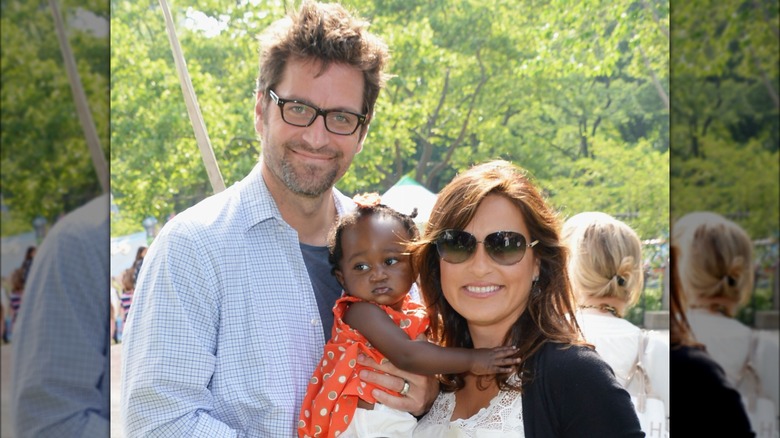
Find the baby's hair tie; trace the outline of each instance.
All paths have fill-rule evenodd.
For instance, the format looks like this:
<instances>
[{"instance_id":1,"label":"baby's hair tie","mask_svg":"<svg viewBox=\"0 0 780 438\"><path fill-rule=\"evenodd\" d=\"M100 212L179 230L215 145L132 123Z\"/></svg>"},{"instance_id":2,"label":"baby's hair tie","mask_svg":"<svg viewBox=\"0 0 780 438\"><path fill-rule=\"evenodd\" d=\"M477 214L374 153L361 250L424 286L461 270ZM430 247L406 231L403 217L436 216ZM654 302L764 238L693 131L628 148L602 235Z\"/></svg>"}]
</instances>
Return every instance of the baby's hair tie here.
<instances>
[{"instance_id":1,"label":"baby's hair tie","mask_svg":"<svg viewBox=\"0 0 780 438\"><path fill-rule=\"evenodd\" d=\"M728 274L725 278L729 286L732 287L736 286L737 282L736 279L729 275Z\"/></svg>"},{"instance_id":2,"label":"baby's hair tie","mask_svg":"<svg viewBox=\"0 0 780 438\"><path fill-rule=\"evenodd\" d=\"M626 283L625 279L621 276L619 275L615 275L615 277L619 286L623 287Z\"/></svg>"},{"instance_id":3,"label":"baby's hair tie","mask_svg":"<svg viewBox=\"0 0 780 438\"><path fill-rule=\"evenodd\" d=\"M361 208L368 208L378 206L381 202L381 198L379 194L375 192L370 193L358 194L353 197L353 201Z\"/></svg>"}]
</instances>

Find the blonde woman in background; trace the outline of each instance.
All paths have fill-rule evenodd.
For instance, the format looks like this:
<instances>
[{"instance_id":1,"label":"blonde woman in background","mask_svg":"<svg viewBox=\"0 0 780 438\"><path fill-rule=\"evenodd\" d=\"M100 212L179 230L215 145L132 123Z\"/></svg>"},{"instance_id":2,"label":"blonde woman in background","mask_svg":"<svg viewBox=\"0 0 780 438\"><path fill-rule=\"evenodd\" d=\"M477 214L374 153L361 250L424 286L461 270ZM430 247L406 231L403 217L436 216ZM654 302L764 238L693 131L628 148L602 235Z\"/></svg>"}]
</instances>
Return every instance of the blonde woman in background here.
<instances>
[{"instance_id":1,"label":"blonde woman in background","mask_svg":"<svg viewBox=\"0 0 780 438\"><path fill-rule=\"evenodd\" d=\"M696 340L686 315L686 302L679 277L679 250L673 244L670 248L670 285L669 289L670 315L670 366L674 371L676 379L674 397L675 436L702 436L706 437L723 436L734 438L750 438L755 437L739 393L727 379L722 367L713 360L701 343Z\"/></svg>"},{"instance_id":2,"label":"blonde woman in background","mask_svg":"<svg viewBox=\"0 0 780 438\"><path fill-rule=\"evenodd\" d=\"M746 367L748 363L758 377L760 394L772 401L776 422L778 402L778 357L779 353L777 333L755 330L734 318L740 308L749 301L754 285L753 243L747 232L736 223L718 214L709 212L695 212L682 217L673 225L672 234L673 240L680 250L679 270L681 283L688 304L687 317L696 339L704 345L713 359L722 366L729 381L738 388L749 402L756 393L752 389L749 381L752 376ZM760 436L764 427L758 421L751 401L747 408L754 428ZM778 436L775 422L774 433L767 436Z\"/></svg>"},{"instance_id":3,"label":"blonde woman in background","mask_svg":"<svg viewBox=\"0 0 780 438\"><path fill-rule=\"evenodd\" d=\"M649 380L649 387L644 391L663 401L663 420L669 416L669 346L668 333L648 332L624 319L626 311L638 302L643 286L642 246L638 235L631 227L607 214L599 212L588 212L575 215L563 223L562 238L570 253L568 270L578 307L576 316L586 341L595 345L596 350L613 369L620 384L626 388L637 403L641 390L641 375L637 373L637 364L641 363ZM668 424L651 426L648 422L645 426L647 436L663 436L668 433Z\"/></svg>"}]
</instances>

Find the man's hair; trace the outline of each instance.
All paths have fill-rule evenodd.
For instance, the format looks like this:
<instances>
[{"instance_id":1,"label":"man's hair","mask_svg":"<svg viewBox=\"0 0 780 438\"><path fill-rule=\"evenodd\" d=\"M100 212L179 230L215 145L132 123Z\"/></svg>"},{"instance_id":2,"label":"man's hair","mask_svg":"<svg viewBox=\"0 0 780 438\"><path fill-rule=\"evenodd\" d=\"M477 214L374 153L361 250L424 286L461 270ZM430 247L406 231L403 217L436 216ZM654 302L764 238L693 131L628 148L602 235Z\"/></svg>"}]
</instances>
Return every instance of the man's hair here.
<instances>
[{"instance_id":1,"label":"man's hair","mask_svg":"<svg viewBox=\"0 0 780 438\"><path fill-rule=\"evenodd\" d=\"M260 35L260 64L256 90L268 95L267 91L274 88L281 80L286 65L289 59L314 61L319 63L321 72L325 71L331 64L336 63L354 67L362 71L364 79L364 110L370 120L380 90L384 85L387 78L383 72L389 58L387 46L379 37L367 31L368 23L362 20L339 4L305 1L298 10L275 22Z\"/></svg>"}]
</instances>

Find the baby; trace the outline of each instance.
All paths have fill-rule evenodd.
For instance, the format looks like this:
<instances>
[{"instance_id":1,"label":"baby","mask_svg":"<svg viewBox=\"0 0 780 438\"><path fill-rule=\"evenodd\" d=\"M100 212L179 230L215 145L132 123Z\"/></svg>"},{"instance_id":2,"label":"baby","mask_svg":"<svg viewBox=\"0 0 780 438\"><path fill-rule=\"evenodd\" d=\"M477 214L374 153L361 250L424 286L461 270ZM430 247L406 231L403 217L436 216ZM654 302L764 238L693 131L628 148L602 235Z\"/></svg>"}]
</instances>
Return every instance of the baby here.
<instances>
[{"instance_id":1,"label":"baby","mask_svg":"<svg viewBox=\"0 0 780 438\"><path fill-rule=\"evenodd\" d=\"M396 367L409 372L426 375L469 372L479 375L511 372L520 359L512 357L516 352L515 347L501 347L490 349L443 348L424 339L428 326L428 319L423 305L411 301L408 293L417 279L406 246L420 237L412 216L404 215L380 203L378 194L356 196L357 210L341 218L329 235L330 261L333 273L345 291L334 307L334 322L331 339L325 347L325 352L311 379L302 407L298 429L298 437L329 436L376 436L393 437L410 436L416 424L416 417L375 403L371 391L376 386L360 381L358 376L361 366L357 364L357 357L361 352L379 362L388 358ZM408 388L407 382L400 395L404 395Z\"/></svg>"}]
</instances>

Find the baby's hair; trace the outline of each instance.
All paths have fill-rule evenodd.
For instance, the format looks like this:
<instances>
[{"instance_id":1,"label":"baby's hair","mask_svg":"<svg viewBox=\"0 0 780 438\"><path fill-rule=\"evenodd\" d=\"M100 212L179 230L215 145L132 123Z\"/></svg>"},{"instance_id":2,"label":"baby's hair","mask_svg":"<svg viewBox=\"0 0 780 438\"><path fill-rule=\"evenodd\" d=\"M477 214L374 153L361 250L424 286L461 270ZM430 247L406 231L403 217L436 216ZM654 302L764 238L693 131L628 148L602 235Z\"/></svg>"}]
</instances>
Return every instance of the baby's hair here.
<instances>
[{"instance_id":1,"label":"baby's hair","mask_svg":"<svg viewBox=\"0 0 780 438\"><path fill-rule=\"evenodd\" d=\"M329 258L329 262L331 266L331 273L335 273L338 268L338 264L343 256L343 251L341 242L341 238L345 229L355 224L361 219L370 217L376 215L389 217L398 220L402 225L408 234L409 241L415 241L419 238L420 234L419 230L413 219L417 216L417 208L414 208L412 212L408 215L401 213L385 204L381 204L378 194L370 194L356 195L354 199L357 205L356 209L352 212L339 218L338 222L331 228L328 238Z\"/></svg>"}]
</instances>

